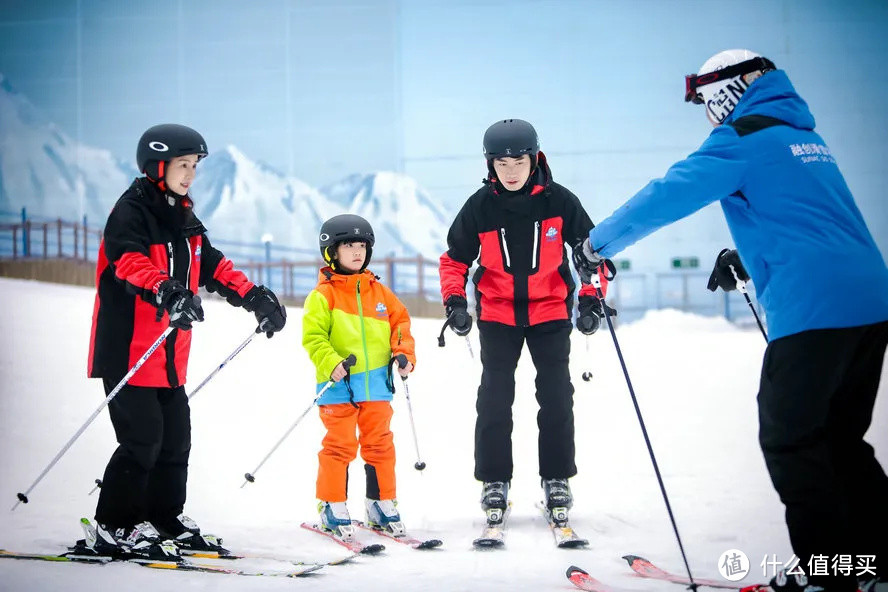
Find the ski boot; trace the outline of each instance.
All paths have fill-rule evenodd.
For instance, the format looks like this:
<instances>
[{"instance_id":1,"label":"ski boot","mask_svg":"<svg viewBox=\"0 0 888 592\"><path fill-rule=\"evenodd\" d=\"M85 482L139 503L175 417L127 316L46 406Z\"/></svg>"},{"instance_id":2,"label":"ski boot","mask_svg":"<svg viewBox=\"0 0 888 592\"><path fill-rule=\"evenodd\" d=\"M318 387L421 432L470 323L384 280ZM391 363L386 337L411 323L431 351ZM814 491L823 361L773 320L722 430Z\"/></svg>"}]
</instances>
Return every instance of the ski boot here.
<instances>
[{"instance_id":1,"label":"ski boot","mask_svg":"<svg viewBox=\"0 0 888 592\"><path fill-rule=\"evenodd\" d=\"M367 525L373 528L386 531L396 537L406 536L406 530L401 520L397 507L397 500L375 500L367 498L365 502Z\"/></svg>"},{"instance_id":2,"label":"ski boot","mask_svg":"<svg viewBox=\"0 0 888 592\"><path fill-rule=\"evenodd\" d=\"M862 579L858 579L859 592L888 592L888 578L883 577Z\"/></svg>"},{"instance_id":3,"label":"ski boot","mask_svg":"<svg viewBox=\"0 0 888 592\"><path fill-rule=\"evenodd\" d=\"M222 545L222 539L214 535L208 534L203 534L195 521L184 514L181 514L172 520L165 522L157 521L153 523L162 537L173 540L180 549L188 551L205 552L215 552L222 556L230 553Z\"/></svg>"},{"instance_id":4,"label":"ski boot","mask_svg":"<svg viewBox=\"0 0 888 592\"><path fill-rule=\"evenodd\" d=\"M329 502L321 501L318 505L318 509L320 516L320 524L323 529L329 531L335 536L345 541L350 542L355 541L355 527L352 525L346 502Z\"/></svg>"},{"instance_id":5,"label":"ski boot","mask_svg":"<svg viewBox=\"0 0 888 592\"><path fill-rule=\"evenodd\" d=\"M508 506L508 499L509 482L495 481L493 482L484 482L482 489L481 505L486 514L488 526L498 526L503 524Z\"/></svg>"},{"instance_id":6,"label":"ski boot","mask_svg":"<svg viewBox=\"0 0 888 592\"><path fill-rule=\"evenodd\" d=\"M114 528L99 524L94 526L84 519L81 524L84 530L85 538L78 541L72 550L73 554L91 554L99 556L108 556L117 559L143 559L153 561L181 561L178 548L174 542L169 540L162 540L156 529L148 522L143 522L128 528Z\"/></svg>"},{"instance_id":7,"label":"ski boot","mask_svg":"<svg viewBox=\"0 0 888 592\"><path fill-rule=\"evenodd\" d=\"M544 479L542 483L544 495L545 505L548 511L550 521L557 526L563 526L567 525L569 519L568 512L572 506L572 496L567 479Z\"/></svg>"}]
</instances>

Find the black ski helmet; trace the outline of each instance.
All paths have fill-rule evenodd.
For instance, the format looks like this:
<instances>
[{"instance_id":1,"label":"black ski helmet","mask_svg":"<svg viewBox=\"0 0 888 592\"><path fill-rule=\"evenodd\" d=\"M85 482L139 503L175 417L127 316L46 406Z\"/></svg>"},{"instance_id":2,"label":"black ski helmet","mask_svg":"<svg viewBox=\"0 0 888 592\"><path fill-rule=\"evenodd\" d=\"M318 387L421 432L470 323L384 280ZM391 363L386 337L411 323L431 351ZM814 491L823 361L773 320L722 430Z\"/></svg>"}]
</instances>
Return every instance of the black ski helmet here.
<instances>
[{"instance_id":1,"label":"black ski helmet","mask_svg":"<svg viewBox=\"0 0 888 592\"><path fill-rule=\"evenodd\" d=\"M159 184L164 191L163 182L166 168L159 163L167 163L176 157L192 154L197 154L199 160L208 154L204 138L195 130L186 126L177 124L159 124L151 127L142 134L137 147L137 165L140 171Z\"/></svg>"},{"instance_id":2,"label":"black ski helmet","mask_svg":"<svg viewBox=\"0 0 888 592\"><path fill-rule=\"evenodd\" d=\"M507 119L496 122L486 130L483 140L483 150L485 157L488 161L502 157L518 157L527 153L535 163L536 156L540 149L539 139L533 126L526 121L518 119Z\"/></svg>"},{"instance_id":3,"label":"black ski helmet","mask_svg":"<svg viewBox=\"0 0 888 592\"><path fill-rule=\"evenodd\" d=\"M361 241L366 242L367 252L363 267L358 271L364 271L370 262L372 254L372 248L375 242L374 232L368 221L358 215L350 214L341 214L331 218L322 224L319 235L319 246L321 254L325 262L338 272L337 263L334 258L336 247L342 242Z\"/></svg>"}]
</instances>

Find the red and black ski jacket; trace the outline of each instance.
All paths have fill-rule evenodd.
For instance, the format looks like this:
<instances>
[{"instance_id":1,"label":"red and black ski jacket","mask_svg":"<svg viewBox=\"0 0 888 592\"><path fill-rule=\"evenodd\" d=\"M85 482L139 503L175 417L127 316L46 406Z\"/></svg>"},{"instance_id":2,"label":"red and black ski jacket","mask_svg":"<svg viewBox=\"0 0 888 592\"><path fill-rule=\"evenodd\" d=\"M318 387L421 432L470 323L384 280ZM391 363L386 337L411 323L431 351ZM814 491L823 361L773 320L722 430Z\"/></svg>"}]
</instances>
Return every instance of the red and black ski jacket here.
<instances>
[{"instance_id":1,"label":"red and black ski jacket","mask_svg":"<svg viewBox=\"0 0 888 592\"><path fill-rule=\"evenodd\" d=\"M569 269L570 257L563 244L567 243L572 247L583 240L594 225L576 196L564 187L554 182L544 154L539 152L538 165L525 189L519 192L506 192L492 175L485 181L485 185L469 198L457 215L448 233L448 251L441 256L439 269L443 301L452 295L464 296L469 267L478 259L478 267L473 275L477 319L517 326L529 326L551 321L571 318L575 285ZM595 295L594 287L583 285L579 295Z\"/></svg>"},{"instance_id":2,"label":"red and black ski jacket","mask_svg":"<svg viewBox=\"0 0 888 592\"><path fill-rule=\"evenodd\" d=\"M96 277L97 292L94 307L87 376L120 380L170 324L165 310L158 320L157 289L164 280L175 279L194 292L201 286L225 296L231 304L239 306L247 292L254 286L223 254L211 245L203 225L194 214L190 199L165 194L146 178L137 178L117 202L109 216L99 249ZM157 349L129 381L130 385L152 387L176 387L185 383L192 332L176 330L168 336L163 346Z\"/></svg>"}]
</instances>

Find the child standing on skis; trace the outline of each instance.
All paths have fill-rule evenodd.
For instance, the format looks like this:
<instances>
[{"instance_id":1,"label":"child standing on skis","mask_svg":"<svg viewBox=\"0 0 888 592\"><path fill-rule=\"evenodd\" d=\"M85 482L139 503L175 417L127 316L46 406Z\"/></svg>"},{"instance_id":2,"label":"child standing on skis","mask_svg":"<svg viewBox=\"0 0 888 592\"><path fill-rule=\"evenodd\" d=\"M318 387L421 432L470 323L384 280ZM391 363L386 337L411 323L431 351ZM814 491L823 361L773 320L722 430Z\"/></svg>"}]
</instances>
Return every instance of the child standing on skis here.
<instances>
[{"instance_id":1,"label":"child standing on skis","mask_svg":"<svg viewBox=\"0 0 888 592\"><path fill-rule=\"evenodd\" d=\"M356 458L359 445L366 472L366 515L368 524L396 535L406 534L396 507L395 452L390 423L393 412L390 402L394 391L391 373L392 357L403 355L408 363L397 371L404 378L414 369L415 357L408 311L391 290L379 282L377 277L367 269L375 240L371 225L358 215L342 214L327 220L321 227L319 238L320 251L327 265L320 270L318 284L304 302L303 344L316 368L317 391L321 390L330 379L336 383L318 400L320 416L327 430L319 456L319 467L316 487L321 526L342 538L350 538L352 527L346 503L349 463ZM352 353L358 360L349 370L344 367L343 361Z\"/></svg>"}]
</instances>

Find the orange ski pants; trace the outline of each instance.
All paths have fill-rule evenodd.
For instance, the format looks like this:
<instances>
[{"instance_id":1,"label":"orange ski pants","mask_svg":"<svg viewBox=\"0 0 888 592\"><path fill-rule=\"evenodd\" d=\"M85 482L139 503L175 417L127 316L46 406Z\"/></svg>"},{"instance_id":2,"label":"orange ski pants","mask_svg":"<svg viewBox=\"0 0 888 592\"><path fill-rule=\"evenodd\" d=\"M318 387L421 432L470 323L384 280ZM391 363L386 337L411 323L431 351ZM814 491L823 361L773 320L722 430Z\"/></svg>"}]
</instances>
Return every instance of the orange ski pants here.
<instances>
[{"instance_id":1,"label":"orange ski pants","mask_svg":"<svg viewBox=\"0 0 888 592\"><path fill-rule=\"evenodd\" d=\"M317 499L329 502L344 502L347 498L348 465L356 458L359 445L362 459L374 468L378 482L380 499L392 499L396 498L395 477L395 450L390 425L393 409L389 401L369 401L359 403L357 408L349 403L323 405L319 407L319 414L327 430L319 455L319 467L316 488Z\"/></svg>"}]
</instances>

